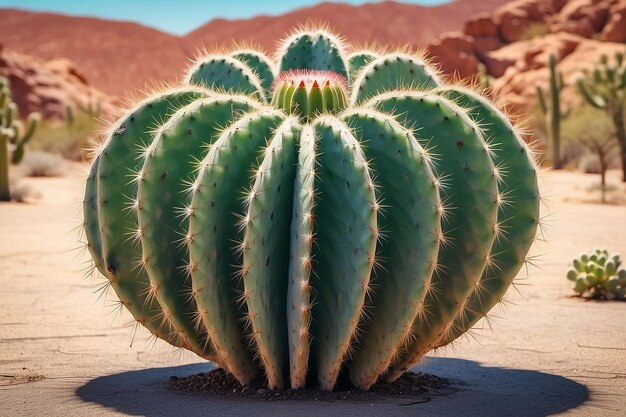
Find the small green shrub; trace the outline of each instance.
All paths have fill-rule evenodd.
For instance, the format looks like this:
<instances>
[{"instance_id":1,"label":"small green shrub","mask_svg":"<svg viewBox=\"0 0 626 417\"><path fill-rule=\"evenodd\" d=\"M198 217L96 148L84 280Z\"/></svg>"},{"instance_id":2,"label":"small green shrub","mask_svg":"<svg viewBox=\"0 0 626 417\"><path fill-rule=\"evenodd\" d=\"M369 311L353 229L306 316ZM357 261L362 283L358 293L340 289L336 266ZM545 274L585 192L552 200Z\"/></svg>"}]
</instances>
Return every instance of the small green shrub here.
<instances>
[{"instance_id":1,"label":"small green shrub","mask_svg":"<svg viewBox=\"0 0 626 417\"><path fill-rule=\"evenodd\" d=\"M528 40L542 37L549 33L547 26L544 22L539 21L535 22L531 22L527 27L522 35L521 40Z\"/></svg>"},{"instance_id":2,"label":"small green shrub","mask_svg":"<svg viewBox=\"0 0 626 417\"><path fill-rule=\"evenodd\" d=\"M41 198L41 193L22 181L21 182L21 177L12 176L9 180L10 184L11 196L11 200L20 203L25 203L32 202Z\"/></svg>"},{"instance_id":3,"label":"small green shrub","mask_svg":"<svg viewBox=\"0 0 626 417\"><path fill-rule=\"evenodd\" d=\"M35 177L44 177L61 176L65 172L66 166L66 162L61 156L44 151L33 151L26 155L20 167L24 176Z\"/></svg>"},{"instance_id":4,"label":"small green shrub","mask_svg":"<svg viewBox=\"0 0 626 417\"><path fill-rule=\"evenodd\" d=\"M601 174L601 170L600 163L598 156L594 154L590 153L584 153L579 160L578 167L579 170L587 174Z\"/></svg>"},{"instance_id":5,"label":"small green shrub","mask_svg":"<svg viewBox=\"0 0 626 417\"><path fill-rule=\"evenodd\" d=\"M608 251L596 249L592 254L584 254L580 257L573 260L572 264L573 268L568 271L567 278L575 283L574 288L574 292L579 296L597 299L614 299L625 300L626 292L626 270L620 267L622 263L619 254L610 255Z\"/></svg>"},{"instance_id":6,"label":"small green shrub","mask_svg":"<svg viewBox=\"0 0 626 417\"><path fill-rule=\"evenodd\" d=\"M36 132L30 144L32 150L40 150L61 155L64 159L76 161L81 161L85 159L85 152L91 145L101 126L100 122L79 111L75 116L74 122L70 125L56 121L44 121Z\"/></svg>"}]
</instances>

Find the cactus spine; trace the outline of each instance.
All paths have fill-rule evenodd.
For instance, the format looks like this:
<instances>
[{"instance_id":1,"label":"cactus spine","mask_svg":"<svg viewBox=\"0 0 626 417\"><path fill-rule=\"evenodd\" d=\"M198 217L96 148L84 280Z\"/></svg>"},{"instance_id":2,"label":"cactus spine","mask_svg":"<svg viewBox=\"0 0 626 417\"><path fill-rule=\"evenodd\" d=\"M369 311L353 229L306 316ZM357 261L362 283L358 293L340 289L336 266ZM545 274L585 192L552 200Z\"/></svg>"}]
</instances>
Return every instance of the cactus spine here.
<instances>
[{"instance_id":1,"label":"cactus spine","mask_svg":"<svg viewBox=\"0 0 626 417\"><path fill-rule=\"evenodd\" d=\"M615 54L614 62L612 64L606 55L602 56L597 66L592 72L586 71L581 79L577 80L577 86L580 93L589 104L596 108L603 110L609 114L614 124L616 136L619 145L622 170L622 179L626 183L626 127L624 124L624 112L626 109L626 64L623 53L619 52Z\"/></svg>"},{"instance_id":2,"label":"cactus spine","mask_svg":"<svg viewBox=\"0 0 626 417\"><path fill-rule=\"evenodd\" d=\"M560 94L565 86L562 73L556 71L556 58L554 54L550 54L548 63L550 74L549 86L550 92L549 99L549 103L541 86L536 86L536 93L540 109L545 117L545 123L548 140L551 148L553 169L562 169L562 162L560 152L560 128L561 118L565 117L568 115L561 111Z\"/></svg>"},{"instance_id":3,"label":"cactus spine","mask_svg":"<svg viewBox=\"0 0 626 417\"><path fill-rule=\"evenodd\" d=\"M5 77L0 77L0 201L11 201L11 195L9 185L9 163L18 164L23 158L25 151L25 146L33 136L40 118L39 113L30 113L27 118L26 127L19 119L17 105L12 99L9 80ZM10 159L9 157L9 146L14 150Z\"/></svg>"},{"instance_id":4,"label":"cactus spine","mask_svg":"<svg viewBox=\"0 0 626 417\"><path fill-rule=\"evenodd\" d=\"M244 385L263 377L271 389L303 388L312 383L331 391L340 377L365 390L380 379L393 380L432 349L451 342L465 332L499 302L523 262L538 222L538 191L532 158L507 118L475 91L445 86L424 58L405 53L377 54L365 51L346 58L342 41L322 30L296 33L284 42L275 65L251 51L204 57L192 67L181 90L160 92L140 103L110 129L104 148L95 160L86 185L84 212L90 251L95 263L134 317L157 336L221 365ZM124 182L119 175L134 171L132 182ZM507 175L506 167L525 175ZM486 120L485 128L474 120ZM162 119L161 127L150 126Z\"/></svg>"}]
</instances>

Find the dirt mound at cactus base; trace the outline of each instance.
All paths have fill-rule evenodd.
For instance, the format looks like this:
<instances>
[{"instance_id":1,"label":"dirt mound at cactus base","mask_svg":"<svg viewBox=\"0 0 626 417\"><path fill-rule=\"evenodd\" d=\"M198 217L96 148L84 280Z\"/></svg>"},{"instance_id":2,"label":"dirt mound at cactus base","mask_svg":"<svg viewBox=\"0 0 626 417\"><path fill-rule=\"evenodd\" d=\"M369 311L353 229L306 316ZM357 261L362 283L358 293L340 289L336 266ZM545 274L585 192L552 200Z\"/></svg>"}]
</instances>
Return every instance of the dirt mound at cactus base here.
<instances>
[{"instance_id":1,"label":"dirt mound at cactus base","mask_svg":"<svg viewBox=\"0 0 626 417\"><path fill-rule=\"evenodd\" d=\"M259 382L250 386L243 387L231 376L222 369L217 369L207 373L202 373L181 378L174 376L170 377L170 388L191 393L205 394L236 398L250 398L263 399L268 401L293 400L321 401L325 402L344 401L368 401L379 400L390 397L402 397L407 399L406 405L427 402L431 400L430 396L435 395L439 396L449 394L455 391L448 379L425 373L416 373L408 372L404 374L391 384L378 383L371 387L369 391L339 387L332 392L311 388L299 390L290 389L273 391L266 389L267 385L265 382Z\"/></svg>"}]
</instances>

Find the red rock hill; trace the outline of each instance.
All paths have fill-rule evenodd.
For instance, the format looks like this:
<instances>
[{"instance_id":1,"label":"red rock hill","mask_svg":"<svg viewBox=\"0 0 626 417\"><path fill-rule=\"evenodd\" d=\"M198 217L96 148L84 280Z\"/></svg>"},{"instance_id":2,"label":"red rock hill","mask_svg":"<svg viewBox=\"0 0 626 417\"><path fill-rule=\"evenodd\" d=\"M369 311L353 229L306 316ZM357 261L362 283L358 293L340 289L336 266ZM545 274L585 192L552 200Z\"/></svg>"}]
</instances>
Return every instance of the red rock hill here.
<instances>
[{"instance_id":1,"label":"red rock hill","mask_svg":"<svg viewBox=\"0 0 626 417\"><path fill-rule=\"evenodd\" d=\"M214 20L183 37L178 37L133 23L5 9L0 10L0 42L12 50L46 60L61 58L69 58L93 86L111 95L125 96L153 81L174 81L180 78L189 62L188 58L201 46L231 45L233 41L252 41L272 52L277 41L297 26L309 22L325 22L353 43L369 43L375 40L383 44L391 43L402 45L425 46L444 31L460 30L467 19L476 13L489 12L508 0L458 0L438 7L423 7L392 2L375 3L359 6L325 3L277 16L262 16L244 20Z\"/></svg>"}]
</instances>

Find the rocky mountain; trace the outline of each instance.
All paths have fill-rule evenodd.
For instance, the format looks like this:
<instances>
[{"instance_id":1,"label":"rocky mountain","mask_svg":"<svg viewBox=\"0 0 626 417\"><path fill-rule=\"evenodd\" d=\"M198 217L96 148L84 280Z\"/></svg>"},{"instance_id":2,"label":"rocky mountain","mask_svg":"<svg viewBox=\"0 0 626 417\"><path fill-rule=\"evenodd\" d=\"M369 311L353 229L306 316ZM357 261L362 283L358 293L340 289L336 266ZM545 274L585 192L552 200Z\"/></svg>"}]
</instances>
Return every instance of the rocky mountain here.
<instances>
[{"instance_id":1,"label":"rocky mountain","mask_svg":"<svg viewBox=\"0 0 626 417\"><path fill-rule=\"evenodd\" d=\"M6 9L0 9L0 43L17 52L46 60L61 58L68 58L79 68L93 86L111 95L126 96L154 81L175 81L181 77L189 62L198 49L205 47L209 48L243 41L256 43L269 51L273 51L277 42L296 27L310 22L328 25L352 42L361 44L372 43L375 39L381 44L391 43L401 45L424 46L444 31L460 30L465 20L474 13L486 12L504 3L508 0L458 0L451 3L435 7L423 7L398 3L390 1L356 6L332 3L325 3L277 16L261 16L250 19L229 21L218 18L182 37L171 35L134 23Z\"/></svg>"},{"instance_id":2,"label":"rocky mountain","mask_svg":"<svg viewBox=\"0 0 626 417\"><path fill-rule=\"evenodd\" d=\"M573 85L583 69L591 69L603 54L613 56L616 51L626 51L626 0L515 0L498 8L492 13L480 14L467 21L462 31L446 33L427 48L446 73L457 71L461 78L473 76L482 62L489 74L495 78L493 89L495 94L505 99L513 111L523 113L535 102L535 87L539 84L547 84L548 76L547 62L550 54L554 53L559 60L558 68L563 74L567 87L564 92L566 103L578 100Z\"/></svg>"},{"instance_id":3,"label":"rocky mountain","mask_svg":"<svg viewBox=\"0 0 626 417\"><path fill-rule=\"evenodd\" d=\"M0 45L0 74L8 78L11 84L13 97L22 115L34 111L39 111L44 117L60 119L64 118L67 106L76 107L99 106L105 115L115 110L115 99L90 86L84 74L69 60L65 58L59 58L47 61L28 55L13 51Z\"/></svg>"},{"instance_id":4,"label":"rocky mountain","mask_svg":"<svg viewBox=\"0 0 626 417\"><path fill-rule=\"evenodd\" d=\"M187 47L202 45L209 48L230 43L232 40L247 42L258 45L268 52L273 52L277 42L296 27L309 24L326 24L351 43L357 45L366 45L375 42L382 45L409 45L415 47L423 47L444 32L452 30L460 30L468 18L478 13L489 12L511 0L457 0L440 6L430 7L388 1L365 4L361 6L325 2L278 16L259 16L251 19L232 21L216 19L186 35L183 39Z\"/></svg>"},{"instance_id":5,"label":"rocky mountain","mask_svg":"<svg viewBox=\"0 0 626 417\"><path fill-rule=\"evenodd\" d=\"M93 86L111 95L125 96L143 87L147 82L159 80L174 80L187 65L187 55L180 38L134 23L110 21L92 18L64 16L59 14L29 12L7 9L2 9L0 13L0 42L12 50L46 60L66 58L72 61L82 72Z\"/></svg>"},{"instance_id":6,"label":"rocky mountain","mask_svg":"<svg viewBox=\"0 0 626 417\"><path fill-rule=\"evenodd\" d=\"M294 28L308 23L328 25L353 44L364 45L372 43L423 47L447 75L466 79L474 77L481 62L494 79L493 91L511 104L514 111L524 112L534 103L535 85L547 83L548 73L546 65L549 54L555 52L566 82L565 102L578 99L572 87L583 68L591 68L602 54L612 55L616 51L626 49L626 0L458 0L438 7L422 7L389 1L355 6L332 3L324 3L277 16L260 16L250 19L229 21L217 18L181 38L133 23L0 9L0 42L8 48L0 56L0 73L7 73L25 93L16 97L27 109L44 102L51 113L56 114L62 106L56 103L66 100L79 103L99 94L104 102L113 103L110 96L125 97L157 81L176 81L183 75L190 58L202 47L212 48L244 42L254 43L271 52L277 42Z\"/></svg>"}]
</instances>

